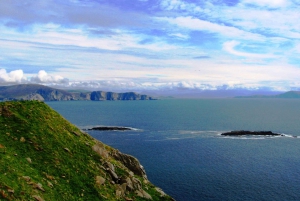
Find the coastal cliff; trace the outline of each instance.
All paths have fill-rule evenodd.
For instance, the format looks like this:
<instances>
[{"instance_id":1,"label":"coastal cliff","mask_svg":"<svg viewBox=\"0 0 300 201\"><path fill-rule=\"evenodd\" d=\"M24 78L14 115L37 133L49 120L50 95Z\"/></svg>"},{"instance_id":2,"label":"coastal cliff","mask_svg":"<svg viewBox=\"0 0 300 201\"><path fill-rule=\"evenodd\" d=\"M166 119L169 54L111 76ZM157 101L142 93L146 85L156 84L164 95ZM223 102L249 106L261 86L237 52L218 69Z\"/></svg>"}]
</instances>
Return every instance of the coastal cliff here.
<instances>
[{"instance_id":1,"label":"coastal cliff","mask_svg":"<svg viewBox=\"0 0 300 201\"><path fill-rule=\"evenodd\" d=\"M28 100L51 101L61 101L80 100L95 101L99 101L112 100L110 101L119 100L153 100L155 99L147 95L142 95L134 92L130 92L120 93L99 91L87 92L70 92L41 85L33 84L21 84L23 85L5 86L0 86L0 100Z\"/></svg>"},{"instance_id":2,"label":"coastal cliff","mask_svg":"<svg viewBox=\"0 0 300 201\"><path fill-rule=\"evenodd\" d=\"M104 100L153 100L153 98L146 95L141 95L133 92L121 93L107 92L99 91L95 91L91 93L90 98L92 100L97 100L95 101Z\"/></svg>"},{"instance_id":3,"label":"coastal cliff","mask_svg":"<svg viewBox=\"0 0 300 201\"><path fill-rule=\"evenodd\" d=\"M143 167L135 157L123 153L98 141L82 131L70 123L44 103L39 101L10 101L0 103L0 177L0 200L34 200L38 201L49 200L167 200L173 200L170 196L166 195L161 189L153 185L147 178L146 172Z\"/></svg>"}]
</instances>

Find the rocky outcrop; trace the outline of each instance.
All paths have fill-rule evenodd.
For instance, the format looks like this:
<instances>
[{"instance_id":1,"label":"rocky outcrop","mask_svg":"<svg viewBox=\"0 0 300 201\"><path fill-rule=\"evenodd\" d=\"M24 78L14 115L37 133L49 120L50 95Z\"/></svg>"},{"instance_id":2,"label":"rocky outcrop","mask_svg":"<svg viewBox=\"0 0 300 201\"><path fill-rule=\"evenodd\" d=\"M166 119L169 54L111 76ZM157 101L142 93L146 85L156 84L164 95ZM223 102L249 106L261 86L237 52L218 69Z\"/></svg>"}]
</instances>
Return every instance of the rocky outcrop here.
<instances>
[{"instance_id":1,"label":"rocky outcrop","mask_svg":"<svg viewBox=\"0 0 300 201\"><path fill-rule=\"evenodd\" d=\"M124 198L129 193L134 192L136 196L149 200L152 200L152 196L143 189L145 185L150 183L147 178L146 173L143 167L135 157L122 153L117 150L107 150L106 146L102 142L97 142L92 148L92 150L99 154L104 160L102 168L110 178L111 183L117 186L115 194L116 198ZM97 175L96 180L96 184L103 185L107 179ZM108 158L112 158L122 163L123 167L117 165L112 163ZM160 197L168 196L159 188L155 187L156 192L160 194ZM116 169L121 169L126 172L118 173ZM136 175L144 179L142 183L136 176Z\"/></svg>"},{"instance_id":2,"label":"rocky outcrop","mask_svg":"<svg viewBox=\"0 0 300 201\"><path fill-rule=\"evenodd\" d=\"M237 131L234 131L223 133L220 135L227 136L238 136L253 135L268 136L278 136L282 134L280 134L274 133L270 131L248 131L241 130Z\"/></svg>"},{"instance_id":3,"label":"rocky outcrop","mask_svg":"<svg viewBox=\"0 0 300 201\"><path fill-rule=\"evenodd\" d=\"M122 153L117 150L115 150L115 151L111 153L111 156L122 163L126 167L136 175L143 177L145 179L147 179L147 176L145 171L143 167L140 163L135 157L125 154Z\"/></svg>"}]
</instances>

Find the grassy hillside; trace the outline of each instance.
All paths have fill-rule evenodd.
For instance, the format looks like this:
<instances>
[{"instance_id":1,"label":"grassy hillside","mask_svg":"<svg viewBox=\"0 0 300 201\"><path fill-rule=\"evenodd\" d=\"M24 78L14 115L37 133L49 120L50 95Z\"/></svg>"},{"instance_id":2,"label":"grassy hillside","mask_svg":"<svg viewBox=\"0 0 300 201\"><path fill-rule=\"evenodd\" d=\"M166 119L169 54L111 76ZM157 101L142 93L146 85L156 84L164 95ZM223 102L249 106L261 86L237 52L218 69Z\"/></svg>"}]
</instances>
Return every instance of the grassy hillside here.
<instances>
[{"instance_id":1,"label":"grassy hillside","mask_svg":"<svg viewBox=\"0 0 300 201\"><path fill-rule=\"evenodd\" d=\"M33 101L18 101L14 102L0 102L0 200L115 200L173 200L169 196L165 195L162 191L151 184L144 173L142 168L136 159L128 155L122 153L92 138L67 121L43 102Z\"/></svg>"}]
</instances>

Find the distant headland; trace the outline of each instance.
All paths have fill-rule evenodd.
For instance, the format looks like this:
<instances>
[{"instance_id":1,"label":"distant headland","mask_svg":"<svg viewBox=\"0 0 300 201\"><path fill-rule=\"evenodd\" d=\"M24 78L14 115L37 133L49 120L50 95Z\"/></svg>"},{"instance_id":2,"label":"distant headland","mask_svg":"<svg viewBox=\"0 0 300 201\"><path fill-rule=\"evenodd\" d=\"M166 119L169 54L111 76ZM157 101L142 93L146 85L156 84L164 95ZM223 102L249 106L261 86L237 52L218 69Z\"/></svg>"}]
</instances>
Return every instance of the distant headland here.
<instances>
[{"instance_id":1,"label":"distant headland","mask_svg":"<svg viewBox=\"0 0 300 201\"><path fill-rule=\"evenodd\" d=\"M109 100L113 101L120 100L155 100L153 97L146 95L139 94L134 92L129 92L121 93L98 91L87 92L85 91L68 91L60 89L56 89L51 87L35 84L19 84L21 85L5 86L0 86L0 101L15 100L28 100L51 101L69 101L73 100L74 101L78 100L93 101L104 101Z\"/></svg>"}]
</instances>

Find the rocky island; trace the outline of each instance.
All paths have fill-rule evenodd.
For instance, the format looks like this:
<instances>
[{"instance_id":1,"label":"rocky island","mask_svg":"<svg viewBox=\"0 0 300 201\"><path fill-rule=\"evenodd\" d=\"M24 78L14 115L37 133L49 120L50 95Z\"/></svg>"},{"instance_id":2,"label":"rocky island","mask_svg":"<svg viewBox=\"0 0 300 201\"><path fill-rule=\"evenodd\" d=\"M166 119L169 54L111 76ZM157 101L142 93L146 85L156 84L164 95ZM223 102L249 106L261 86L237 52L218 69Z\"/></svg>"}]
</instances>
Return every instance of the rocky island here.
<instances>
[{"instance_id":1,"label":"rocky island","mask_svg":"<svg viewBox=\"0 0 300 201\"><path fill-rule=\"evenodd\" d=\"M251 135L268 136L279 136L282 134L274 133L271 131L250 131L240 130L238 131L232 131L224 133L223 133L220 135L227 136L240 136Z\"/></svg>"},{"instance_id":2,"label":"rocky island","mask_svg":"<svg viewBox=\"0 0 300 201\"><path fill-rule=\"evenodd\" d=\"M120 131L133 130L132 128L124 127L114 127L116 126L112 127L105 126L101 126L99 127L95 127L87 129L88 130L92 130L107 131Z\"/></svg>"}]
</instances>

